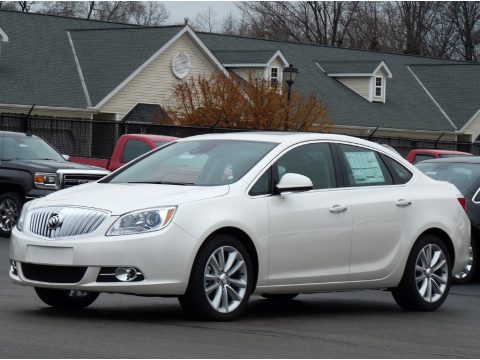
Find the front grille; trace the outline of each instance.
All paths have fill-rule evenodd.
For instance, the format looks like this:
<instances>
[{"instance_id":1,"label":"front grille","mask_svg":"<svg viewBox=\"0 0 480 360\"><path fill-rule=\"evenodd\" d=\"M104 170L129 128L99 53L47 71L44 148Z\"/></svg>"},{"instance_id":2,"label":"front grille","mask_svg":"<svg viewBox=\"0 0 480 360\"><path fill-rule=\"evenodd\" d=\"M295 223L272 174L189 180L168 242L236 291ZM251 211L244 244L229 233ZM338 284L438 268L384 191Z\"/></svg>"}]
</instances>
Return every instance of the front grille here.
<instances>
[{"instance_id":1,"label":"front grille","mask_svg":"<svg viewBox=\"0 0 480 360\"><path fill-rule=\"evenodd\" d=\"M26 263L21 263L22 272L24 277L30 280L49 283L79 283L85 274L87 267L65 266L58 266L42 265Z\"/></svg>"},{"instance_id":2,"label":"front grille","mask_svg":"<svg viewBox=\"0 0 480 360\"><path fill-rule=\"evenodd\" d=\"M65 174L63 178L63 188L67 188L96 181L101 179L101 178L105 176L106 175L95 175L91 174L87 175L77 174Z\"/></svg>"},{"instance_id":3,"label":"front grille","mask_svg":"<svg viewBox=\"0 0 480 360\"><path fill-rule=\"evenodd\" d=\"M75 237L91 233L97 229L100 225L109 215L107 212L88 208L64 207L47 207L36 209L30 211L27 220L28 223L27 228L30 234L50 239Z\"/></svg>"}]
</instances>

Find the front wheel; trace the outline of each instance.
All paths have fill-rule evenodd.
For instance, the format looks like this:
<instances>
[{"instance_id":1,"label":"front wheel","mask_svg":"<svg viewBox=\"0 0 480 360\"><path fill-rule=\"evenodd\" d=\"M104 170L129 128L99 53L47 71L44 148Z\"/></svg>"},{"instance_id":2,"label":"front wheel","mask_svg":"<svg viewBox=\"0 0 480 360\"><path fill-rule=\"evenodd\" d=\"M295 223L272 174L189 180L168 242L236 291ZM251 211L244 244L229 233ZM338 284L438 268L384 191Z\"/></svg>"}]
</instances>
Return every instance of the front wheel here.
<instances>
[{"instance_id":1,"label":"front wheel","mask_svg":"<svg viewBox=\"0 0 480 360\"><path fill-rule=\"evenodd\" d=\"M19 193L15 192L8 192L0 195L0 236L9 237L13 228L15 225L21 210L23 202L23 198Z\"/></svg>"},{"instance_id":2,"label":"front wheel","mask_svg":"<svg viewBox=\"0 0 480 360\"><path fill-rule=\"evenodd\" d=\"M394 298L399 305L405 309L419 311L432 311L439 307L445 300L448 294L451 282L451 263L449 251L443 241L434 235L428 234L419 239L413 247L408 259L402 280L397 288L392 289L392 293Z\"/></svg>"},{"instance_id":3,"label":"front wheel","mask_svg":"<svg viewBox=\"0 0 480 360\"><path fill-rule=\"evenodd\" d=\"M476 241L472 238L471 243L469 250L469 255L468 262L460 272L454 275L452 280L453 284L465 284L470 282L476 274L478 261L478 254Z\"/></svg>"},{"instance_id":4,"label":"front wheel","mask_svg":"<svg viewBox=\"0 0 480 360\"><path fill-rule=\"evenodd\" d=\"M179 297L180 303L185 311L197 318L218 321L226 321L231 320L240 314L247 305L253 286L253 271L252 264L249 254L241 242L234 237L226 234L221 234L210 239L206 245L200 249L192 269L189 284L185 295Z\"/></svg>"},{"instance_id":5,"label":"front wheel","mask_svg":"<svg viewBox=\"0 0 480 360\"><path fill-rule=\"evenodd\" d=\"M53 307L59 308L63 308L78 309L87 307L95 301L100 294L97 292L90 292L74 290L53 289L43 288L34 288L39 298L46 304Z\"/></svg>"}]
</instances>

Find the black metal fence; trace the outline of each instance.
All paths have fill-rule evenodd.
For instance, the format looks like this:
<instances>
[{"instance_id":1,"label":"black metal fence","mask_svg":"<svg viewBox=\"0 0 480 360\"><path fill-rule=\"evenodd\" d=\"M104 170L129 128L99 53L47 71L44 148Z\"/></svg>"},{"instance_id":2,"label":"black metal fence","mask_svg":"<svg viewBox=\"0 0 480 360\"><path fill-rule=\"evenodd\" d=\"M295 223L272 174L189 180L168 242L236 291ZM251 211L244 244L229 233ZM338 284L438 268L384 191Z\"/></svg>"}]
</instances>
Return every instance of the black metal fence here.
<instances>
[{"instance_id":1,"label":"black metal fence","mask_svg":"<svg viewBox=\"0 0 480 360\"><path fill-rule=\"evenodd\" d=\"M208 133L217 133L237 131L245 131L247 130L203 127L190 127L139 123L102 121L94 121L87 119L80 119L34 116L28 117L24 115L12 114L0 114L0 130L20 132L28 132L43 138L63 154L92 157L109 158L118 139L121 135L129 133L157 134L180 137L184 137ZM423 139L411 139L388 137L363 137L369 140L389 145L405 156L411 149L418 148L446 149L469 152L480 156L480 144L472 143L448 141L439 141Z\"/></svg>"}]
</instances>

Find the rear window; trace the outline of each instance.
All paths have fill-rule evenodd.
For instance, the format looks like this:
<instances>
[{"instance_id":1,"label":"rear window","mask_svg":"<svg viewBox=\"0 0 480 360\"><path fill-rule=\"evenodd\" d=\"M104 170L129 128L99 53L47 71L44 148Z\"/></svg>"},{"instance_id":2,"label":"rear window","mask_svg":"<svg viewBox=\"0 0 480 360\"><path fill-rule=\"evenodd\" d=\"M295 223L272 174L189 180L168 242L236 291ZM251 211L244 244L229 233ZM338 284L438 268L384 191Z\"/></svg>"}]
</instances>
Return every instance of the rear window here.
<instances>
[{"instance_id":1,"label":"rear window","mask_svg":"<svg viewBox=\"0 0 480 360\"><path fill-rule=\"evenodd\" d=\"M480 176L480 164L464 163L445 163L429 162L427 163L421 163L416 165L418 169L435 180L446 181L452 183L459 189L461 193L465 194L468 189Z\"/></svg>"}]
</instances>

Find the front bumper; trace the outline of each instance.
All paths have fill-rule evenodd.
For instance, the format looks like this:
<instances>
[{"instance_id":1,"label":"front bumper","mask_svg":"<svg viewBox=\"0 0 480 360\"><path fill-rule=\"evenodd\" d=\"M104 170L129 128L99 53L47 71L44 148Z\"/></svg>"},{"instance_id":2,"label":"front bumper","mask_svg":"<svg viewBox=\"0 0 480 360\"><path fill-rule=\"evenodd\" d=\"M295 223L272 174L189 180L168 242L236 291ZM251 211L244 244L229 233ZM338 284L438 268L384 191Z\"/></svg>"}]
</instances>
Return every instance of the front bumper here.
<instances>
[{"instance_id":1,"label":"front bumper","mask_svg":"<svg viewBox=\"0 0 480 360\"><path fill-rule=\"evenodd\" d=\"M106 229L99 229L91 236L67 240L53 240L39 239L19 231L15 228L12 232L10 243L10 259L16 262L17 274L11 269L10 276L14 283L27 286L72 289L91 291L148 295L183 295L187 287L191 269L197 248L197 241L172 222L168 227L160 231L139 235L117 236L104 236ZM48 265L48 268L61 270L65 267L86 267L86 271L79 281L64 283L32 280L26 276L21 267L25 263L29 264ZM129 282L113 282L97 281L101 267L134 267L140 270L145 278L141 281Z\"/></svg>"}]
</instances>

